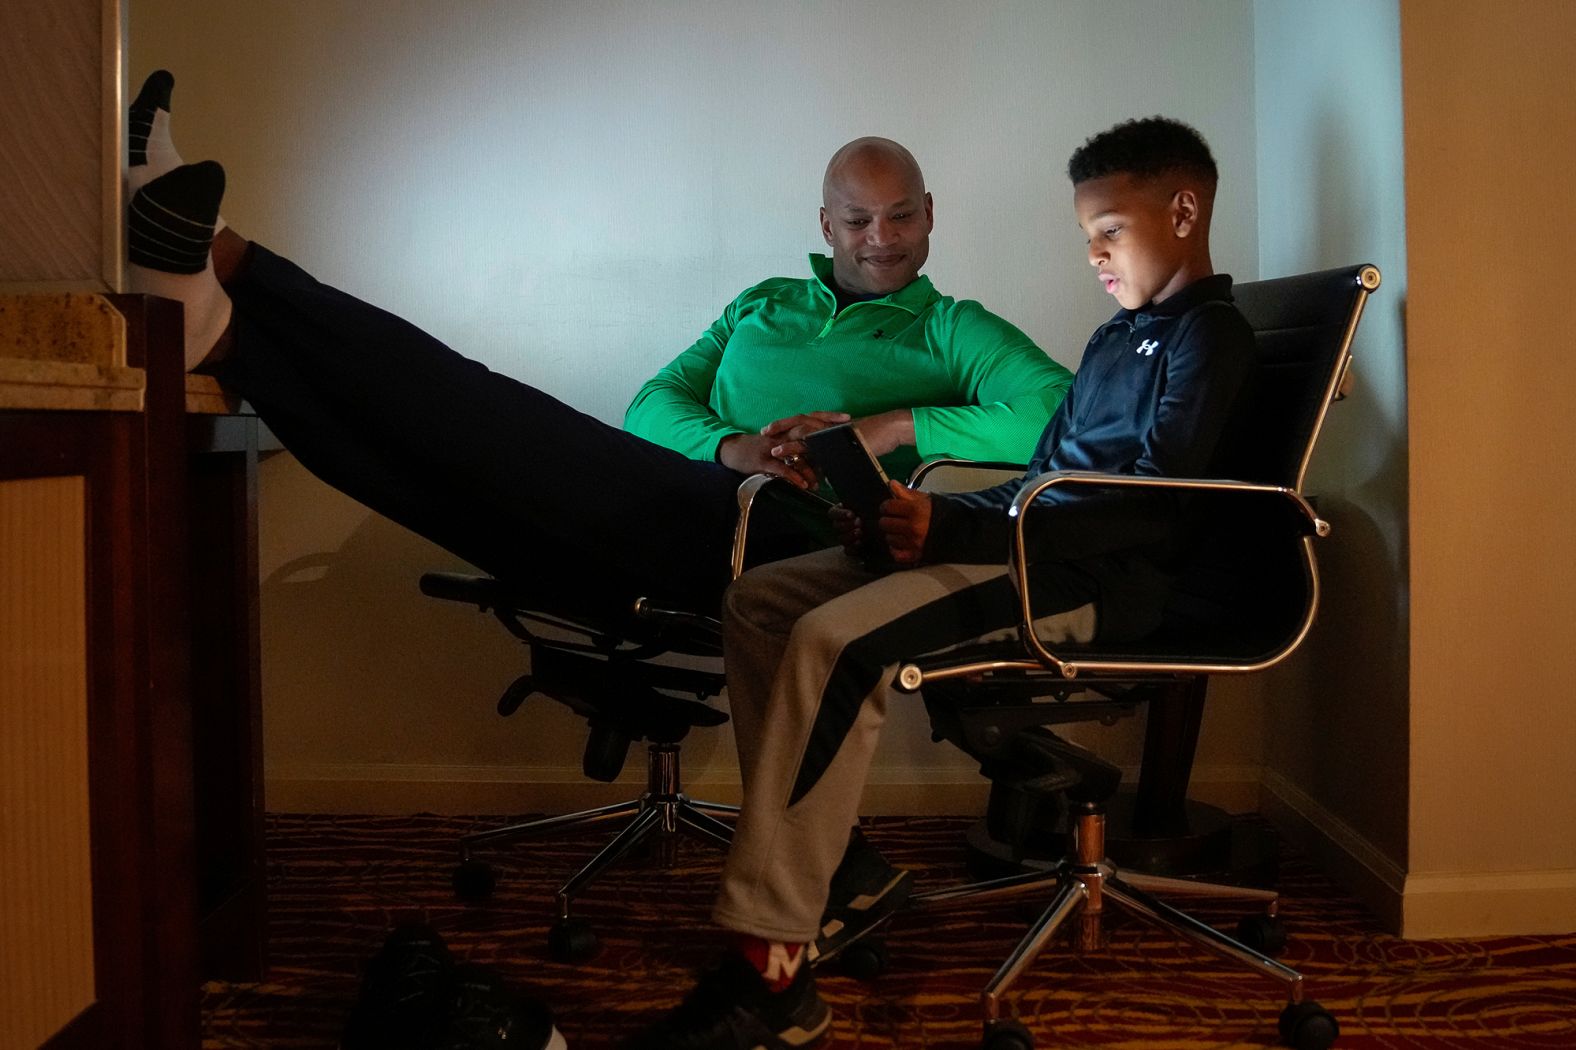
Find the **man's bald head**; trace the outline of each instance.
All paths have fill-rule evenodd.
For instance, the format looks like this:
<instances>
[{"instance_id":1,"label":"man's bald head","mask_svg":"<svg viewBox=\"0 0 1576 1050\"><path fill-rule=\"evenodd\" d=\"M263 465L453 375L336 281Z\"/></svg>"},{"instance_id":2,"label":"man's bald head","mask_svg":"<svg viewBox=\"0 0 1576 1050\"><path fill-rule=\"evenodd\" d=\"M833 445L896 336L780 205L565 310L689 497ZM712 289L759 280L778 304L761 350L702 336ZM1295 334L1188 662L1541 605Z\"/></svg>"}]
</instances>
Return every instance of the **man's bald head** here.
<instances>
[{"instance_id":1,"label":"man's bald head","mask_svg":"<svg viewBox=\"0 0 1576 1050\"><path fill-rule=\"evenodd\" d=\"M847 179L860 179L868 176L873 169L879 169L909 182L921 197L925 191L923 174L917 162L909 150L894 140L875 136L865 136L851 141L838 149L828 162L823 179L823 201Z\"/></svg>"},{"instance_id":2,"label":"man's bald head","mask_svg":"<svg viewBox=\"0 0 1576 1050\"><path fill-rule=\"evenodd\" d=\"M932 202L918 164L908 150L893 140L872 136L853 140L836 151L827 166L823 181L823 205L820 213L823 235L832 250L834 279L843 292L867 295L884 295L898 290L913 281L928 257L928 236L933 225Z\"/></svg>"}]
</instances>

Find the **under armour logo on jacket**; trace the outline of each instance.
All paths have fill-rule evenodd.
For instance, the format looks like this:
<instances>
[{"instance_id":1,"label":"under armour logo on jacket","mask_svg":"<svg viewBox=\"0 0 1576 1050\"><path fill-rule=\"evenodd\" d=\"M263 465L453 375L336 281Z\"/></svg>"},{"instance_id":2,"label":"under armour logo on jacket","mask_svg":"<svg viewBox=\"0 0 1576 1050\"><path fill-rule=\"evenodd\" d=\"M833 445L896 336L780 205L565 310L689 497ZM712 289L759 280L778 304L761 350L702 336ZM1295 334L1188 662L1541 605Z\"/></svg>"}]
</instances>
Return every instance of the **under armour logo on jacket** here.
<instances>
[{"instance_id":1,"label":"under armour logo on jacket","mask_svg":"<svg viewBox=\"0 0 1576 1050\"><path fill-rule=\"evenodd\" d=\"M1137 353L1144 356L1152 356L1159 345L1158 341L1145 339L1136 349Z\"/></svg>"}]
</instances>

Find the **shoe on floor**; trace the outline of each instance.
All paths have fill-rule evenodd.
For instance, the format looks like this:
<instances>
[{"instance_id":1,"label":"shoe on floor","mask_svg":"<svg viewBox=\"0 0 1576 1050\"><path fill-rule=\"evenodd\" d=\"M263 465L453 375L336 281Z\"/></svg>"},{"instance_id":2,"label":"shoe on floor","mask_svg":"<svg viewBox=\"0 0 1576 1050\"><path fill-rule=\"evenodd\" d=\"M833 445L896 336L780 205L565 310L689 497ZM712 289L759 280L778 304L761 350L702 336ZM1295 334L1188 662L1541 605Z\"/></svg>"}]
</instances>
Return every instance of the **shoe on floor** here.
<instances>
[{"instance_id":1,"label":"shoe on floor","mask_svg":"<svg viewBox=\"0 0 1576 1050\"><path fill-rule=\"evenodd\" d=\"M455 994L453 958L439 933L424 924L407 924L395 928L376 954L367 962L358 1000L352 1010L340 1043L342 1050L428 1050L441 1035L451 1016Z\"/></svg>"},{"instance_id":2,"label":"shoe on floor","mask_svg":"<svg viewBox=\"0 0 1576 1050\"><path fill-rule=\"evenodd\" d=\"M730 953L714 968L704 974L684 1001L656 1024L624 1045L624 1050L804 1050L819 1044L830 1027L831 1011L817 993L809 966L802 966L787 989L773 994L759 972L738 953Z\"/></svg>"},{"instance_id":3,"label":"shoe on floor","mask_svg":"<svg viewBox=\"0 0 1576 1050\"><path fill-rule=\"evenodd\" d=\"M463 964L456 967L454 973L455 995L453 1013L443 1037L437 1044L438 1050L567 1050L567 1044L555 1027L550 1010L541 1002L512 990L494 970L477 964Z\"/></svg>"},{"instance_id":4,"label":"shoe on floor","mask_svg":"<svg viewBox=\"0 0 1576 1050\"><path fill-rule=\"evenodd\" d=\"M831 879L829 895L819 937L806 951L811 966L826 961L865 935L906 904L913 889L912 873L892 866L866 838L860 829L855 828L844 856Z\"/></svg>"}]
</instances>

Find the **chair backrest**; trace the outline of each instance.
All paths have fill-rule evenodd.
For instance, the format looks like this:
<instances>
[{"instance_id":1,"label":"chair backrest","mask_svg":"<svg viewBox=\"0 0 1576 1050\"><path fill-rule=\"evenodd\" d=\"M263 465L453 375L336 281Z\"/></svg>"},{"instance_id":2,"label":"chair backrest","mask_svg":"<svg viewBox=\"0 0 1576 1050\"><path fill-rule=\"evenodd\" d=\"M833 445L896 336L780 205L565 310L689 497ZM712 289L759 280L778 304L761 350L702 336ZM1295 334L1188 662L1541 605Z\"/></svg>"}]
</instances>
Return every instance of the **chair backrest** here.
<instances>
[{"instance_id":1,"label":"chair backrest","mask_svg":"<svg viewBox=\"0 0 1576 1050\"><path fill-rule=\"evenodd\" d=\"M1221 444L1214 475L1281 485L1301 491L1308 463L1331 401L1335 400L1351 359L1350 344L1368 294L1380 285L1379 270L1367 264L1235 285L1233 291L1238 307L1255 332L1258 367Z\"/></svg>"},{"instance_id":2,"label":"chair backrest","mask_svg":"<svg viewBox=\"0 0 1576 1050\"><path fill-rule=\"evenodd\" d=\"M1154 634L1132 643L1053 647L1079 671L1074 682L1026 653L1017 642L966 646L916 658L898 672L901 689L924 689L936 731L977 757L994 760L1011 749L1024 725L1110 717L1113 706L1135 703L1134 684L1175 681L1178 675L1252 671L1283 660L1302 642L1317 606L1318 582L1312 544L1302 521L1292 528L1288 500L1228 489L1190 496L1189 513L1198 531L1191 536L1161 626ZM1208 472L1210 476L1287 487L1299 493L1329 405L1337 398L1350 361L1351 342L1368 294L1380 285L1379 270L1367 265L1237 285L1233 294L1255 334L1257 364ZM1033 698L1067 695L1083 687L1104 695L1099 700L1054 705ZM1175 738L1159 735L1146 746L1146 769L1154 752L1176 747Z\"/></svg>"},{"instance_id":3,"label":"chair backrest","mask_svg":"<svg viewBox=\"0 0 1576 1050\"><path fill-rule=\"evenodd\" d=\"M1279 485L1301 492L1306 470L1330 404L1336 399L1351 360L1351 342L1368 294L1379 286L1380 272L1370 264L1237 285L1233 290L1239 308L1255 331L1256 367L1226 429L1209 472L1212 476ZM1164 627L1144 645L1181 654L1198 648L1204 636L1211 653L1247 661L1283 647L1309 613L1316 585L1310 553L1277 516L1284 509L1274 502L1213 494L1194 498L1193 509L1200 524L1168 605Z\"/></svg>"}]
</instances>

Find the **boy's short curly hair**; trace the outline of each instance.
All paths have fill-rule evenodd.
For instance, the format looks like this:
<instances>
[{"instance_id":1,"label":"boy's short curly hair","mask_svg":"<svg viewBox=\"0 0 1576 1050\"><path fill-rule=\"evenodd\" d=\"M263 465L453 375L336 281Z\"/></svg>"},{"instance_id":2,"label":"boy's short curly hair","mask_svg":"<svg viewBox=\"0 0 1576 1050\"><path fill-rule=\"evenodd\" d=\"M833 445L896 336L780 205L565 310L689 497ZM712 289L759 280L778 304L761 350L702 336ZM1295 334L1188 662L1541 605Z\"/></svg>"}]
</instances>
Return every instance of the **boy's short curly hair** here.
<instances>
[{"instance_id":1,"label":"boy's short curly hair","mask_svg":"<svg viewBox=\"0 0 1576 1050\"><path fill-rule=\"evenodd\" d=\"M1068 162L1068 176L1074 185L1109 175L1125 173L1143 178L1181 169L1214 183L1218 178L1218 170L1207 144L1196 130L1183 122L1160 116L1125 121L1090 138L1071 155Z\"/></svg>"}]
</instances>

